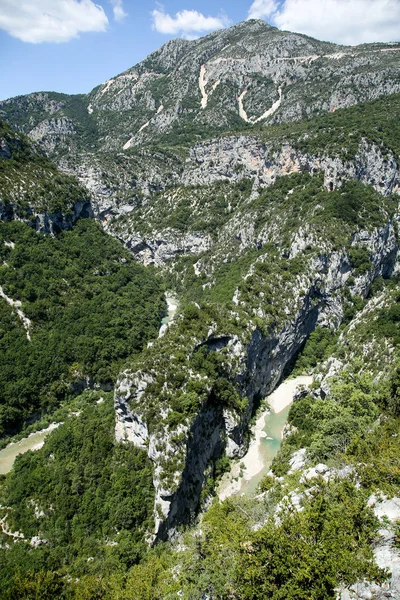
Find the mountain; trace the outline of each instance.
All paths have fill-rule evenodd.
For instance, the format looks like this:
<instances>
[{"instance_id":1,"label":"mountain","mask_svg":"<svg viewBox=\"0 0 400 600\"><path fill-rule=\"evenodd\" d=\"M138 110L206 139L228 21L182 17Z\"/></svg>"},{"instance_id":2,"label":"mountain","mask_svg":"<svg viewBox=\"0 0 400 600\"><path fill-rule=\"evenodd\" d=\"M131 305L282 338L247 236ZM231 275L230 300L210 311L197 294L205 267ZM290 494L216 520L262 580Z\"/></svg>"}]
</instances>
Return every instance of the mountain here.
<instances>
[{"instance_id":1,"label":"mountain","mask_svg":"<svg viewBox=\"0 0 400 600\"><path fill-rule=\"evenodd\" d=\"M400 92L398 73L400 44L368 44L355 47L345 47L318 41L303 35L280 31L261 21L249 21L217 32L195 41L173 40L134 67L102 84L86 95L71 96L44 92L31 94L0 102L0 116L44 147L64 171L75 173L90 190L96 201L95 211L103 215L130 209L140 197L146 197L167 184L175 184L182 168L182 146L189 147L197 141L225 131L296 121ZM152 147L153 142L157 144L157 153Z\"/></svg>"},{"instance_id":2,"label":"mountain","mask_svg":"<svg viewBox=\"0 0 400 600\"><path fill-rule=\"evenodd\" d=\"M50 412L61 400L72 403L65 421L38 452L21 457L1 488L7 523L44 542L32 551L17 544L4 562L4 589L17 596L19 582L11 574L20 551L24 568L21 589L31 590L30 572L37 588L70 597L183 598L362 598L364 594L395 598L400 586L397 570L400 493L397 464L399 421L399 341L400 43L342 47L274 28L261 21L249 21L194 41L173 40L129 70L79 97L43 92L0 102L0 116L8 122L1 131L2 220L4 261L0 271L6 297L21 302L21 311L32 319L32 341L46 349L44 365L56 353L59 370L41 370L35 398L23 397L23 417L44 403ZM233 497L211 506L222 472L246 454L252 422L267 396L290 374L309 374L314 383L299 392L291 409L281 449L255 498ZM112 437L111 397L98 409L93 391L72 399L83 387L114 387L115 431ZM178 301L178 311L157 333L163 308L161 288ZM88 383L71 394L76 372ZM4 330L17 320L10 307ZM42 400L47 384L58 393ZM69 194L54 192L53 181ZM143 539L156 547L146 552ZM61 500L51 489L63 489ZM6 402L13 407L12 388Z\"/></svg>"},{"instance_id":3,"label":"mountain","mask_svg":"<svg viewBox=\"0 0 400 600\"><path fill-rule=\"evenodd\" d=\"M212 132L259 122L278 123L289 122L327 111L332 111L400 91L397 66L400 44L367 44L355 47L345 47L318 41L303 35L280 31L264 22L252 20L194 41L173 40L132 68L100 85L86 95L72 96L50 93L31 94L0 102L0 109L10 122L39 141L53 153L59 154L76 145L90 151L91 144L100 149L117 151L162 138L204 136Z\"/></svg>"}]
</instances>

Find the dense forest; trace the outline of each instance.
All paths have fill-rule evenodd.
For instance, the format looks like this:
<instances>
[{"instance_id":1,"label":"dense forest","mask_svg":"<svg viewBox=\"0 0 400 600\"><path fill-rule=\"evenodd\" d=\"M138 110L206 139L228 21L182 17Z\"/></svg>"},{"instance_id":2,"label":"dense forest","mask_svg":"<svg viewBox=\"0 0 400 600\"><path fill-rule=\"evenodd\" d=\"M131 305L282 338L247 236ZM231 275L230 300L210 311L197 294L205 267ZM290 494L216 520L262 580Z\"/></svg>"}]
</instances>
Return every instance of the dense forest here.
<instances>
[{"instance_id":1,"label":"dense forest","mask_svg":"<svg viewBox=\"0 0 400 600\"><path fill-rule=\"evenodd\" d=\"M105 234L93 220L81 220L73 230L59 233L56 237L39 235L27 225L16 221L0 223L0 284L5 294L14 301L20 302L22 313L31 321L29 339L15 308L1 299L0 310L0 386L1 410L0 427L3 432L17 427L36 410L52 406L87 385L111 385L127 357L139 353L148 340L156 335L165 305L159 281L151 269L146 269L135 261L116 240Z\"/></svg>"}]
</instances>

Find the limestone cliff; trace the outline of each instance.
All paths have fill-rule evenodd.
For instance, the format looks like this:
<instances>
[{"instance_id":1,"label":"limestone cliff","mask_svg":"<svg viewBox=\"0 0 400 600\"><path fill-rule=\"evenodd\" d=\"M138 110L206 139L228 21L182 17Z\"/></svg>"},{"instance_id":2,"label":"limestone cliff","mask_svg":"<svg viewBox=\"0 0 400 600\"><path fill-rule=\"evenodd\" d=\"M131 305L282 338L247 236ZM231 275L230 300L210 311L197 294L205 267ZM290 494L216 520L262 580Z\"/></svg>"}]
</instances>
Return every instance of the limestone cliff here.
<instances>
[{"instance_id":1,"label":"limestone cliff","mask_svg":"<svg viewBox=\"0 0 400 600\"><path fill-rule=\"evenodd\" d=\"M190 522L198 509L200 495L206 478L209 465L224 453L229 457L242 456L246 449L248 423L258 399L270 393L279 381L286 366L318 323L338 327L343 318L344 297L340 294L349 279L353 277L352 294L366 297L373 279L379 275L388 276L398 272L398 245L394 223L388 221L386 225L370 233L364 232L362 236L363 244L373 252L371 256L372 266L368 272L354 277L348 254L335 251L312 260L309 266L307 290L304 294L304 280L291 290L291 301L285 305L286 317L283 325L272 327L268 333L249 322L246 334L242 337L225 330L225 335L211 333L196 345L207 344L209 351L224 352L228 363L235 366L234 375L242 396L249 400L242 412L225 408L216 399L212 385L198 411L177 428L168 426L168 416L171 410L167 402L160 406L157 427L147 424L146 405L153 400L147 391L155 381L152 373L144 371L134 372L126 371L121 376L115 390L116 422L116 437L147 449L154 466L156 537L163 539L172 534L179 525ZM174 376L166 362L164 369L166 391L170 379ZM262 300L258 305L257 314L261 321L267 319ZM191 377L197 378L196 373L188 373L180 386L184 389ZM236 297L236 303L241 304L240 292ZM166 337L175 335L172 328ZM166 477L166 473L172 469L172 476ZM185 350L194 353L194 347ZM153 345L152 351L158 352Z\"/></svg>"}]
</instances>

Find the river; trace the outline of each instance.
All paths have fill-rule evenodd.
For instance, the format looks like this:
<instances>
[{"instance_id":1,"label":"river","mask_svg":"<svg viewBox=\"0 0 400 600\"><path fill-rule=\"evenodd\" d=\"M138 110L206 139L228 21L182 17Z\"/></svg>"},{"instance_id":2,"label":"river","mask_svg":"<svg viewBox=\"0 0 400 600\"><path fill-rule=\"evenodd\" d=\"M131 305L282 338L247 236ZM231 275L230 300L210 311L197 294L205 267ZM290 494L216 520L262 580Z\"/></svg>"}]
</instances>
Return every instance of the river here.
<instances>
[{"instance_id":1,"label":"river","mask_svg":"<svg viewBox=\"0 0 400 600\"><path fill-rule=\"evenodd\" d=\"M47 428L32 434L27 437L17 442L8 444L7 446L0 451L0 474L6 474L11 470L17 456L26 452L29 450L36 450L41 448L47 435L53 430L58 427L62 423L53 423Z\"/></svg>"},{"instance_id":2,"label":"river","mask_svg":"<svg viewBox=\"0 0 400 600\"><path fill-rule=\"evenodd\" d=\"M236 493L243 493L251 496L256 490L262 478L269 470L273 460L280 447L283 429L287 421L289 411L296 389L300 385L309 386L314 378L307 376L300 376L283 382L267 399L267 401L272 410L266 410L261 413L252 429L253 438L250 443L248 451L240 461L233 464L230 472L224 475L218 488L218 497L222 500Z\"/></svg>"},{"instance_id":3,"label":"river","mask_svg":"<svg viewBox=\"0 0 400 600\"><path fill-rule=\"evenodd\" d=\"M178 306L178 302L176 298L175 297L168 294L166 294L167 310L168 311L167 315L163 318L161 322L163 325L168 323L172 321L175 315Z\"/></svg>"},{"instance_id":4,"label":"river","mask_svg":"<svg viewBox=\"0 0 400 600\"><path fill-rule=\"evenodd\" d=\"M159 332L159 337L163 337L168 329L168 326L173 320L178 307L178 300L173 296L167 293L165 297L167 304L167 315L165 315L161 321L161 326Z\"/></svg>"}]
</instances>

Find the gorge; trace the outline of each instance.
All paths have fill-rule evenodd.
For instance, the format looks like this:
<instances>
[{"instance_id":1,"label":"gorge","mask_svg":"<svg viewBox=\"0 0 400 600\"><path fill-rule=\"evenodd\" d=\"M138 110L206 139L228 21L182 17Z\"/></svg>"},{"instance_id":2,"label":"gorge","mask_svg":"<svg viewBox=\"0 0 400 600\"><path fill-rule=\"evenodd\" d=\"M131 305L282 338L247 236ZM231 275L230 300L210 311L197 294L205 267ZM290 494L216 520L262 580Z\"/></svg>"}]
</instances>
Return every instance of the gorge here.
<instances>
[{"instance_id":1,"label":"gorge","mask_svg":"<svg viewBox=\"0 0 400 600\"><path fill-rule=\"evenodd\" d=\"M137 65L82 95L37 92L0 101L0 430L4 446L0 458L14 448L6 443L30 432L33 424L41 442L44 446L7 464L0 482L0 519L7 532L22 532L25 540L12 542L1 534L0 598L37 597L135 599L350 599L398 597L399 399L400 43L341 46L272 27L262 21L250 20L192 41L173 39ZM266 401L272 409L266 431L273 439L263 438ZM41 440L53 420L61 425Z\"/></svg>"}]
</instances>

